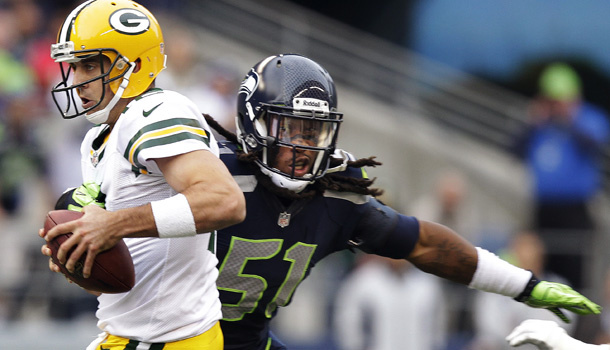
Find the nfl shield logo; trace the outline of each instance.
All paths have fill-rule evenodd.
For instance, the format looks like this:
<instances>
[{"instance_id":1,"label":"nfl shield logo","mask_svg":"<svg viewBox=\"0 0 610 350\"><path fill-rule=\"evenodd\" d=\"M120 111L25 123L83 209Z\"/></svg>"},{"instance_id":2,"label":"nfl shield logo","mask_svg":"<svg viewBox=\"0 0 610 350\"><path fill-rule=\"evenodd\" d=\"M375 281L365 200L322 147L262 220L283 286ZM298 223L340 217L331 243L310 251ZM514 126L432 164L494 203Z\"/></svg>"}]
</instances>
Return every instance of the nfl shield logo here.
<instances>
[{"instance_id":1,"label":"nfl shield logo","mask_svg":"<svg viewBox=\"0 0 610 350\"><path fill-rule=\"evenodd\" d=\"M282 228L283 228L289 225L290 221L290 218L291 214L284 212L282 213L280 213L278 220L278 225Z\"/></svg>"}]
</instances>

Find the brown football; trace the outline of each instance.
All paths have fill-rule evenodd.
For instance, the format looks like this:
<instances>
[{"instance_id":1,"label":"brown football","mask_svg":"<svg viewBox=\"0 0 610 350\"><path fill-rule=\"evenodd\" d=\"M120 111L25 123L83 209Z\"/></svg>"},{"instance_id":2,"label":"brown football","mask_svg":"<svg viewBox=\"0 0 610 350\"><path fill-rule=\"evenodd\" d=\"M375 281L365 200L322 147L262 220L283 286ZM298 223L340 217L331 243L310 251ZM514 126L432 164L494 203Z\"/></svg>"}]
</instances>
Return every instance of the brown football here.
<instances>
[{"instance_id":1,"label":"brown football","mask_svg":"<svg viewBox=\"0 0 610 350\"><path fill-rule=\"evenodd\" d=\"M82 270L86 254L83 255L76 265L74 273L70 273L57 259L57 252L60 245L70 237L73 233L68 233L59 236L46 244L51 249L53 262L59 266L63 274L72 281L85 289L105 293L122 293L131 290L135 283L135 275L133 261L126 245L122 239L112 248L98 254L95 259L90 278L84 278L82 274ZM83 215L83 213L69 210L56 210L48 212L44 225L45 233L56 225L78 219Z\"/></svg>"}]
</instances>

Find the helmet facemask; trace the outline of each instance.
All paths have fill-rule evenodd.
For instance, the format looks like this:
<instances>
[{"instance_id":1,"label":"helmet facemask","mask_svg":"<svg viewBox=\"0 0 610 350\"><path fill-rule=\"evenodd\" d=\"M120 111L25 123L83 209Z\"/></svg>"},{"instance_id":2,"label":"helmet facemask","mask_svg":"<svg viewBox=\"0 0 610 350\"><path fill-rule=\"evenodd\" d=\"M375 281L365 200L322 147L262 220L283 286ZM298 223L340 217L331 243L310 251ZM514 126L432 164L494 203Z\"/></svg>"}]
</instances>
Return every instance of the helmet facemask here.
<instances>
[{"instance_id":1,"label":"helmet facemask","mask_svg":"<svg viewBox=\"0 0 610 350\"><path fill-rule=\"evenodd\" d=\"M278 186L299 192L314 181L324 176L329 165L330 157L334 151L340 123L342 119L342 114L328 111L328 102L315 100L314 104L327 105L318 109L302 109L266 104L261 104L255 121L259 143L261 150L260 156L257 162L265 174L269 175ZM297 105L306 101L311 103L312 99L295 99L293 104Z\"/></svg>"},{"instance_id":2,"label":"helmet facemask","mask_svg":"<svg viewBox=\"0 0 610 350\"><path fill-rule=\"evenodd\" d=\"M60 50L53 50L54 57L60 66L62 80L51 89L53 99L64 119L71 119L83 115L94 124L100 124L106 122L110 111L122 96L125 88L129 82L129 78L136 65L113 49L95 49L89 50L61 52ZM100 67L100 74L93 78L79 84L73 85L73 68L69 64L89 59L97 59ZM83 108L81 99L78 94L78 89L87 84L102 84L101 94L94 105ZM89 113L101 104L107 94L107 86L115 94L106 107L93 113ZM111 65L105 64L104 58L108 59Z\"/></svg>"}]
</instances>

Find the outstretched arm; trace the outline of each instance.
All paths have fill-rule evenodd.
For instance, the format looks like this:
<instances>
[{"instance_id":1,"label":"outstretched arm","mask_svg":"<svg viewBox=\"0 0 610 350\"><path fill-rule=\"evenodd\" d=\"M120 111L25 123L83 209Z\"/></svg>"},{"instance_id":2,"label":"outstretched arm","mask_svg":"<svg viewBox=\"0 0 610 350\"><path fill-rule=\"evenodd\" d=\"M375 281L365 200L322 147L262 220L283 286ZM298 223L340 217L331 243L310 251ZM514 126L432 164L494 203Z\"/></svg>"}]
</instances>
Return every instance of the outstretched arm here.
<instances>
[{"instance_id":1,"label":"outstretched arm","mask_svg":"<svg viewBox=\"0 0 610 350\"><path fill-rule=\"evenodd\" d=\"M447 227L436 223L419 220L420 228L419 238L413 250L407 259L421 270L455 282L467 285L471 282L473 276L477 268L478 257L476 248L461 236L456 233Z\"/></svg>"},{"instance_id":2,"label":"outstretched arm","mask_svg":"<svg viewBox=\"0 0 610 350\"><path fill-rule=\"evenodd\" d=\"M524 303L532 307L549 309L565 322L570 322L568 318L562 313L561 308L583 315L600 313L602 308L564 284L542 281L538 281L531 272L512 265L493 254L481 248L475 247L448 227L434 223L420 220L419 238L413 250L407 259L422 270L453 281L467 285L471 288L504 295Z\"/></svg>"},{"instance_id":3,"label":"outstretched arm","mask_svg":"<svg viewBox=\"0 0 610 350\"><path fill-rule=\"evenodd\" d=\"M511 297L532 307L549 309L565 322L571 322L559 309L564 309L583 315L601 313L600 307L566 285L537 280L531 272L510 264L487 250L474 246L454 231L443 225L400 214L372 198L367 204L356 226L354 238L347 243L351 246L358 247L364 251L396 259L405 258L421 270L443 278L467 285L471 288Z\"/></svg>"}]
</instances>

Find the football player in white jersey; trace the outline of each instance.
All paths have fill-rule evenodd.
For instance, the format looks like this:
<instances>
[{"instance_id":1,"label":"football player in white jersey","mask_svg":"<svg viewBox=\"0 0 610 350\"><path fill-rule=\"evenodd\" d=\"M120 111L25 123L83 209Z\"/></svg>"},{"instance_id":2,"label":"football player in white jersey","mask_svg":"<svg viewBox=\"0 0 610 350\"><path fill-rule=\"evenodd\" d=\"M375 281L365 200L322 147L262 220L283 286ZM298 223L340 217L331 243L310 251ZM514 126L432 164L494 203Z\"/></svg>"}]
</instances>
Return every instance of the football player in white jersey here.
<instances>
[{"instance_id":1,"label":"football player in white jersey","mask_svg":"<svg viewBox=\"0 0 610 350\"><path fill-rule=\"evenodd\" d=\"M83 182L98 188L105 197L106 210L94 205L84 207L82 219L53 227L44 238L48 240L70 231L74 235L60 247L58 257L72 272L79 257L87 253L82 274L89 276L94 256L124 238L134 261L137 283L128 293L99 295L98 326L103 332L87 349L223 349L223 338L218 322L221 317L221 307L215 282L218 274L215 252L215 230L241 222L245 216L245 202L243 194L218 156L218 146L199 110L191 101L178 93L154 88L155 77L165 66L163 35L157 21L145 7L128 0L89 0L76 7L67 17L59 31L57 43L52 45L51 55L61 68L63 80L52 89L55 102L64 118L83 116L95 125L87 134L81 146ZM50 250L43 245L42 253L50 256ZM67 257L71 247L76 249Z\"/></svg>"}]
</instances>

